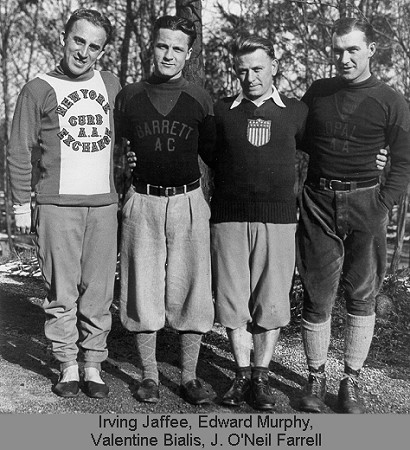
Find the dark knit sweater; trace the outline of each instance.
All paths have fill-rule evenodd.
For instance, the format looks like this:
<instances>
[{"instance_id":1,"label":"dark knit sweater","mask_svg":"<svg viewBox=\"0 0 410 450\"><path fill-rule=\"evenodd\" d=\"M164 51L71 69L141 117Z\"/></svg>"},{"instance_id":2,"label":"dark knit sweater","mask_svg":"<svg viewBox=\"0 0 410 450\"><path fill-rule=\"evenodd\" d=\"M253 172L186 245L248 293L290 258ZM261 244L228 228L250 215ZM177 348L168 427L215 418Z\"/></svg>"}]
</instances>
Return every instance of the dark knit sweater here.
<instances>
[{"instance_id":1,"label":"dark knit sweater","mask_svg":"<svg viewBox=\"0 0 410 450\"><path fill-rule=\"evenodd\" d=\"M235 222L296 223L296 203L294 191L295 175L295 154L297 142L303 135L307 110L306 106L295 99L290 99L281 95L285 108L278 106L271 98L259 107L244 99L239 106L230 109L235 97L226 98L215 104L215 117L217 129L217 141L214 164L215 174L215 188L211 202L212 222Z\"/></svg>"},{"instance_id":2,"label":"dark knit sweater","mask_svg":"<svg viewBox=\"0 0 410 450\"><path fill-rule=\"evenodd\" d=\"M145 183L160 186L179 186L193 182L201 176L198 163L198 153L207 164L213 151L215 139L215 130L212 100L204 89L190 83L183 78L167 81L152 77L149 80L132 84L123 88L116 100L115 117L119 135L126 138L130 141L132 151L136 152L137 160L136 167L133 172L133 177Z\"/></svg>"},{"instance_id":3,"label":"dark knit sweater","mask_svg":"<svg viewBox=\"0 0 410 450\"><path fill-rule=\"evenodd\" d=\"M320 177L331 179L354 180L366 180L380 175L375 163L379 149L390 146L391 158L391 169L385 184L381 189L381 195L385 204L390 208L406 187L410 174L410 117L408 105L403 97L384 83L372 76L363 82L356 84L349 84L339 78L326 79L315 82L302 99L310 107L306 128L306 137L303 148L310 156L308 179L316 180Z\"/></svg>"}]
</instances>

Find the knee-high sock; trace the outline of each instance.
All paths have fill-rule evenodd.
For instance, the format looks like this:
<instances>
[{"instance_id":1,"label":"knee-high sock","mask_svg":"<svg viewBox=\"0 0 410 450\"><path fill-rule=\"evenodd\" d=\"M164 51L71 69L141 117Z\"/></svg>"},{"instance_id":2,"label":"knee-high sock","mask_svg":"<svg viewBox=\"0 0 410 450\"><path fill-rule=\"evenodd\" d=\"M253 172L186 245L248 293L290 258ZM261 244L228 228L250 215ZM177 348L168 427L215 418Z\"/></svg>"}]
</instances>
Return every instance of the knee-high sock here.
<instances>
[{"instance_id":1,"label":"knee-high sock","mask_svg":"<svg viewBox=\"0 0 410 450\"><path fill-rule=\"evenodd\" d=\"M303 343L308 365L310 368L317 369L326 363L328 350L330 341L331 327L331 316L326 322L320 323L311 323L302 318L301 329Z\"/></svg>"},{"instance_id":2,"label":"knee-high sock","mask_svg":"<svg viewBox=\"0 0 410 450\"><path fill-rule=\"evenodd\" d=\"M345 364L351 369L357 371L361 369L367 357L373 336L375 321L375 314L368 316L360 316L347 314L345 334Z\"/></svg>"},{"instance_id":3,"label":"knee-high sock","mask_svg":"<svg viewBox=\"0 0 410 450\"><path fill-rule=\"evenodd\" d=\"M180 334L181 356L181 379L182 385L195 378L196 378L196 370L200 348L202 336L202 334L198 333L190 333L184 332Z\"/></svg>"},{"instance_id":4,"label":"knee-high sock","mask_svg":"<svg viewBox=\"0 0 410 450\"><path fill-rule=\"evenodd\" d=\"M157 332L151 332L149 333L136 333L135 337L135 341L138 354L139 355L143 370L143 380L149 378L154 380L158 385L158 379L159 379L157 366L156 353L156 344Z\"/></svg>"}]
</instances>

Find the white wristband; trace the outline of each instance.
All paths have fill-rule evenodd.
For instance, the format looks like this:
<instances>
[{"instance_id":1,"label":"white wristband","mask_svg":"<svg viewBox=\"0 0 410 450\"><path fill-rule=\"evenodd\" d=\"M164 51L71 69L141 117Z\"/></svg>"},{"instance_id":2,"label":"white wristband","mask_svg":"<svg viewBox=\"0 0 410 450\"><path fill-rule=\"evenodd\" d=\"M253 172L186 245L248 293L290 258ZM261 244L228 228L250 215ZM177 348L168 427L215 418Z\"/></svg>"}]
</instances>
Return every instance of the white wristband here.
<instances>
[{"instance_id":1,"label":"white wristband","mask_svg":"<svg viewBox=\"0 0 410 450\"><path fill-rule=\"evenodd\" d=\"M13 205L14 214L18 215L21 214L25 214L31 212L31 203L23 203L25 204L21 204Z\"/></svg>"}]
</instances>

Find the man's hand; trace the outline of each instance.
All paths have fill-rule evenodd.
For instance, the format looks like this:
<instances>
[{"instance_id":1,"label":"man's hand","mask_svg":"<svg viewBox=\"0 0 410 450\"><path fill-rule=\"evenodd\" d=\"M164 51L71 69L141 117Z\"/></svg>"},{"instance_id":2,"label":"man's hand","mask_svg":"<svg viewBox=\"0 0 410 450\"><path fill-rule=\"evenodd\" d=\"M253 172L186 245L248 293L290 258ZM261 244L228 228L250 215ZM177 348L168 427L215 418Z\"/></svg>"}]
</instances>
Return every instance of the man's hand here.
<instances>
[{"instance_id":1,"label":"man's hand","mask_svg":"<svg viewBox=\"0 0 410 450\"><path fill-rule=\"evenodd\" d=\"M30 203L26 203L21 205L14 205L15 223L17 231L23 234L30 234L31 230L31 207Z\"/></svg>"},{"instance_id":2,"label":"man's hand","mask_svg":"<svg viewBox=\"0 0 410 450\"><path fill-rule=\"evenodd\" d=\"M383 170L384 169L386 165L388 160L388 155L387 157L388 151L385 149L381 149L380 148L379 153L376 157L376 165L379 170Z\"/></svg>"},{"instance_id":3,"label":"man's hand","mask_svg":"<svg viewBox=\"0 0 410 450\"><path fill-rule=\"evenodd\" d=\"M136 154L132 151L128 151L126 155L127 156L127 160L129 167L131 170L131 171L136 167L136 163L137 159ZM387 158L386 159L387 161Z\"/></svg>"}]
</instances>

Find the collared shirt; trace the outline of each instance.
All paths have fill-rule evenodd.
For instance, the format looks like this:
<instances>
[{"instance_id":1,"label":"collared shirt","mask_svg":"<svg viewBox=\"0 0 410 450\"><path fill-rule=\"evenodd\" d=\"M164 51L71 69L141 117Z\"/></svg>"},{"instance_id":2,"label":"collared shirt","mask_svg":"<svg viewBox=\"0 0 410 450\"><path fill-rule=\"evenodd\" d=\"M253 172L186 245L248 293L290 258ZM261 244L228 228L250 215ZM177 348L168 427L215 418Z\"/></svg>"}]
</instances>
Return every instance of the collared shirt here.
<instances>
[{"instance_id":1,"label":"collared shirt","mask_svg":"<svg viewBox=\"0 0 410 450\"><path fill-rule=\"evenodd\" d=\"M241 103L243 99L246 99L252 102L258 107L265 103L268 99L272 99L277 105L283 108L287 107L286 106L282 101L281 99L278 91L274 85L272 85L272 90L271 94L270 94L264 98L262 97L255 100L252 100L246 97L243 92L240 92L236 99L233 102L230 108L231 109L235 108L236 107Z\"/></svg>"}]
</instances>

